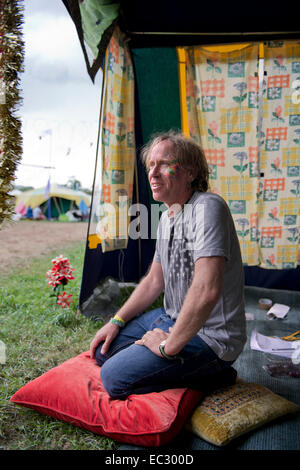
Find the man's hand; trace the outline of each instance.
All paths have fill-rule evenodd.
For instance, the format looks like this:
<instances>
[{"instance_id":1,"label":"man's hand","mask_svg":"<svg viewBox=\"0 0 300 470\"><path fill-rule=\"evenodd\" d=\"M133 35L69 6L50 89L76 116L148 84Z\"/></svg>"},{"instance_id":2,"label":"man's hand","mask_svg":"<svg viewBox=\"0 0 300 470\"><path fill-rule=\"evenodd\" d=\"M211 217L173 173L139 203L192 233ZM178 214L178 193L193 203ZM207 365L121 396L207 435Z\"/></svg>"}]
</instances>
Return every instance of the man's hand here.
<instances>
[{"instance_id":1,"label":"man's hand","mask_svg":"<svg viewBox=\"0 0 300 470\"><path fill-rule=\"evenodd\" d=\"M160 357L162 357L162 356L159 350L159 346L162 341L168 338L169 334L170 333L166 333L164 330L157 328L154 329L145 333L141 339L136 341L135 344L145 346L155 354Z\"/></svg>"},{"instance_id":2,"label":"man's hand","mask_svg":"<svg viewBox=\"0 0 300 470\"><path fill-rule=\"evenodd\" d=\"M96 350L99 344L104 341L104 343L101 349L101 353L104 354L108 351L111 343L116 337L119 333L120 327L117 325L113 324L109 322L100 329L96 334L94 338L90 344L90 357L93 358Z\"/></svg>"}]
</instances>

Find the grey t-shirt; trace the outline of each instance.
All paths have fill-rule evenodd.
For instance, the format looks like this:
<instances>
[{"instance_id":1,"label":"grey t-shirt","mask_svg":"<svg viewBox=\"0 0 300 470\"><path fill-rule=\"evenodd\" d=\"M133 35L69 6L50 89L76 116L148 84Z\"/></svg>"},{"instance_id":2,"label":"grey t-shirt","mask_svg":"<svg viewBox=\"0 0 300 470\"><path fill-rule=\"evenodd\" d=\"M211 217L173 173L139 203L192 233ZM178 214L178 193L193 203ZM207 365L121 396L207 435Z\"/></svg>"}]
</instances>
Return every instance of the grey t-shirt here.
<instances>
[{"instance_id":1,"label":"grey t-shirt","mask_svg":"<svg viewBox=\"0 0 300 470\"><path fill-rule=\"evenodd\" d=\"M225 201L218 194L195 192L182 210L178 211L174 217L170 217L167 210L162 215L158 227L156 249L154 260L161 263L165 282L164 305L167 314L174 320L178 317L186 295L193 278L195 261L200 257L221 256L226 258L223 289L220 297L203 327L199 330L198 334L214 351L224 361L234 361L242 351L246 340L246 327L244 301L244 275L239 243L231 214Z\"/></svg>"}]
</instances>

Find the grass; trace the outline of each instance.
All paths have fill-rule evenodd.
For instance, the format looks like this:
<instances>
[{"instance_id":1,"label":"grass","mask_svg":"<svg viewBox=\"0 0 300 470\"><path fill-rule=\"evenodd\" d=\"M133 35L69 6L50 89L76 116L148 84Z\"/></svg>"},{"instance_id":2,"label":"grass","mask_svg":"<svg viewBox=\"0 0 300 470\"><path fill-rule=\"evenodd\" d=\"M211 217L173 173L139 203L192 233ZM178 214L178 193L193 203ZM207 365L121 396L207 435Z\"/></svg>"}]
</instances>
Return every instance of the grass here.
<instances>
[{"instance_id":1,"label":"grass","mask_svg":"<svg viewBox=\"0 0 300 470\"><path fill-rule=\"evenodd\" d=\"M30 264L0 276L0 338L6 345L6 364L0 364L0 450L107 450L116 449L117 445L113 440L93 434L85 430L40 414L38 412L10 403L9 399L19 388L48 370L88 349L91 340L102 323L91 320L81 314L76 315L78 298L79 298L85 243L76 243L63 250L55 251L34 260ZM51 297L52 291L47 284L45 274L51 267L51 259L62 253L68 257L74 269L75 279L70 281L66 288L67 293L72 293L75 301L67 311L56 305L56 297Z\"/></svg>"}]
</instances>

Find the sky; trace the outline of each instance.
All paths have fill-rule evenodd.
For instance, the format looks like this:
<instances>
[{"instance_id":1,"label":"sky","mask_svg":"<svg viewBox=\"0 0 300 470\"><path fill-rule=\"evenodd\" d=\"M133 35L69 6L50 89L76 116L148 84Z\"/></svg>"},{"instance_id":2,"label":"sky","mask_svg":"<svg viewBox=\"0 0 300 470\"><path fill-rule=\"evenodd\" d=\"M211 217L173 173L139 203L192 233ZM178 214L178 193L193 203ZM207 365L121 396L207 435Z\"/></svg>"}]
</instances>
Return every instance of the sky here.
<instances>
[{"instance_id":1,"label":"sky","mask_svg":"<svg viewBox=\"0 0 300 470\"><path fill-rule=\"evenodd\" d=\"M23 36L25 47L24 72L20 74L20 93L23 100L17 114L22 120L23 153L21 162L17 169L15 185L41 187L47 184L49 177L53 183L64 184L72 177L80 181L83 188L91 188L93 183L101 92L102 72L98 72L94 84L89 77L75 26L61 0L24 0L24 13Z\"/></svg>"}]
</instances>

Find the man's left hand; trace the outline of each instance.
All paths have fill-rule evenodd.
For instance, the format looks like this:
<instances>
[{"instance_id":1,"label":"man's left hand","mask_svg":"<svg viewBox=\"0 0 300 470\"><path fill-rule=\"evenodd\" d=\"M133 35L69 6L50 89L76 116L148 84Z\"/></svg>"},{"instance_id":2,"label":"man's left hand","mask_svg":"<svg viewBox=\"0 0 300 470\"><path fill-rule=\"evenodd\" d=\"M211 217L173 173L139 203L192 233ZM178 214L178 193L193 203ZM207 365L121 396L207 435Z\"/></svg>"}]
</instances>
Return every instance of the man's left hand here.
<instances>
[{"instance_id":1,"label":"man's left hand","mask_svg":"<svg viewBox=\"0 0 300 470\"><path fill-rule=\"evenodd\" d=\"M149 349L155 354L160 357L162 357L162 356L159 350L159 346L162 341L168 338L169 334L163 330L158 328L153 329L155 330L151 330L145 333L141 339L136 341L135 344L145 346Z\"/></svg>"}]
</instances>

